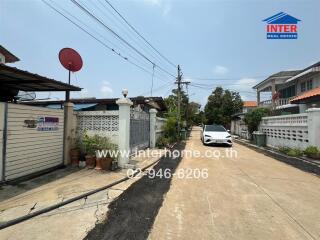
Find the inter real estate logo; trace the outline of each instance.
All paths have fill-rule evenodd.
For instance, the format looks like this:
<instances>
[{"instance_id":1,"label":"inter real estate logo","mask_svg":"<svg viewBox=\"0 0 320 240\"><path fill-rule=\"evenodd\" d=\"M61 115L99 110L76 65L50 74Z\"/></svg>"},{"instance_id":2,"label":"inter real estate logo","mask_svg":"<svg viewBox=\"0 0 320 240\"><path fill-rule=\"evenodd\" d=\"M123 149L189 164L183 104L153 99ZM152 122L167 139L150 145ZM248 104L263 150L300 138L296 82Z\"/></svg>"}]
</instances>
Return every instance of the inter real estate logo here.
<instances>
[{"instance_id":1,"label":"inter real estate logo","mask_svg":"<svg viewBox=\"0 0 320 240\"><path fill-rule=\"evenodd\" d=\"M298 37L298 22L302 20L300 20L283 12L281 12L268 18L263 20L263 21L267 23L266 29L267 31L267 39L297 39Z\"/></svg>"}]
</instances>

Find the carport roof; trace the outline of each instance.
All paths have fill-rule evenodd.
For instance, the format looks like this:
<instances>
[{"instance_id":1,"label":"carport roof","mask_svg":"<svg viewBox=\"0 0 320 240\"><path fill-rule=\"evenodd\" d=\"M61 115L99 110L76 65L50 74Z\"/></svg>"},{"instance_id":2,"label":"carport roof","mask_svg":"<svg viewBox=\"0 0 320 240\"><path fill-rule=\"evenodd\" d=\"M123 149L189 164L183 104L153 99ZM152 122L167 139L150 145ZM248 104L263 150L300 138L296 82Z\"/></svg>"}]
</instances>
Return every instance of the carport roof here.
<instances>
[{"instance_id":1,"label":"carport roof","mask_svg":"<svg viewBox=\"0 0 320 240\"><path fill-rule=\"evenodd\" d=\"M71 85L52 79L22 70L2 64L0 64L0 89L7 90L31 91L81 91L81 88Z\"/></svg>"}]
</instances>

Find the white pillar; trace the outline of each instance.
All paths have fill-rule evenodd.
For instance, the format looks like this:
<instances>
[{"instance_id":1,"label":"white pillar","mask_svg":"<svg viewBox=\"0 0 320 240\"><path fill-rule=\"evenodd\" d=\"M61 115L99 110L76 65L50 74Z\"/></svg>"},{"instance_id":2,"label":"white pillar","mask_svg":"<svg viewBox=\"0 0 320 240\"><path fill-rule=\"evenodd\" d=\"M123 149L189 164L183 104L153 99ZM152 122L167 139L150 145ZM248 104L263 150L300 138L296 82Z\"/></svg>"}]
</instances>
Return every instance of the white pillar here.
<instances>
[{"instance_id":1,"label":"white pillar","mask_svg":"<svg viewBox=\"0 0 320 240\"><path fill-rule=\"evenodd\" d=\"M116 101L116 102L119 106L119 130L118 145L119 151L123 151L123 153L127 153L130 151L130 141L129 143L130 137L130 106L133 104L131 100L126 98L121 98ZM124 155L119 157L118 162L119 167L124 167L126 163L127 165L129 162L129 157L125 154L121 154Z\"/></svg>"},{"instance_id":2,"label":"white pillar","mask_svg":"<svg viewBox=\"0 0 320 240\"><path fill-rule=\"evenodd\" d=\"M308 133L309 143L310 145L320 147L320 140L319 136L320 130L320 108L311 108L307 110L308 116Z\"/></svg>"},{"instance_id":3,"label":"white pillar","mask_svg":"<svg viewBox=\"0 0 320 240\"><path fill-rule=\"evenodd\" d=\"M63 157L64 161L64 165L67 165L71 163L70 156L70 150L72 146L72 136L73 132L72 129L74 128L73 123L73 110L74 104L70 102L66 102L65 104L64 102L64 152Z\"/></svg>"},{"instance_id":4,"label":"white pillar","mask_svg":"<svg viewBox=\"0 0 320 240\"><path fill-rule=\"evenodd\" d=\"M149 110L150 118L150 148L154 148L156 144L156 118L157 110L155 109L151 109Z\"/></svg>"}]
</instances>

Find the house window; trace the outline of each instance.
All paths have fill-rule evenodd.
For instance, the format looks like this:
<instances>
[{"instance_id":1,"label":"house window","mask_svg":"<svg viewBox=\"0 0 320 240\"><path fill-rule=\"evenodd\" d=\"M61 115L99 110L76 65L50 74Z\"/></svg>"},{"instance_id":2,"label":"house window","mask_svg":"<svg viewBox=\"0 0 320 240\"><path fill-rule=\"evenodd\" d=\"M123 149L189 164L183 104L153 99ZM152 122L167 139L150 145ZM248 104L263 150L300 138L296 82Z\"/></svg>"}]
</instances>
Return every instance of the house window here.
<instances>
[{"instance_id":1,"label":"house window","mask_svg":"<svg viewBox=\"0 0 320 240\"><path fill-rule=\"evenodd\" d=\"M313 83L312 79L301 83L300 86L301 92L304 92L312 89L313 87Z\"/></svg>"},{"instance_id":2,"label":"house window","mask_svg":"<svg viewBox=\"0 0 320 240\"><path fill-rule=\"evenodd\" d=\"M310 80L306 82L306 86L307 90L310 90L314 87L312 86L313 84L312 80Z\"/></svg>"},{"instance_id":3,"label":"house window","mask_svg":"<svg viewBox=\"0 0 320 240\"><path fill-rule=\"evenodd\" d=\"M305 92L306 90L306 82L303 82L300 84L300 88L301 92Z\"/></svg>"},{"instance_id":4,"label":"house window","mask_svg":"<svg viewBox=\"0 0 320 240\"><path fill-rule=\"evenodd\" d=\"M280 98L288 98L292 97L296 95L295 90L295 85L293 85L284 89L280 90Z\"/></svg>"}]
</instances>

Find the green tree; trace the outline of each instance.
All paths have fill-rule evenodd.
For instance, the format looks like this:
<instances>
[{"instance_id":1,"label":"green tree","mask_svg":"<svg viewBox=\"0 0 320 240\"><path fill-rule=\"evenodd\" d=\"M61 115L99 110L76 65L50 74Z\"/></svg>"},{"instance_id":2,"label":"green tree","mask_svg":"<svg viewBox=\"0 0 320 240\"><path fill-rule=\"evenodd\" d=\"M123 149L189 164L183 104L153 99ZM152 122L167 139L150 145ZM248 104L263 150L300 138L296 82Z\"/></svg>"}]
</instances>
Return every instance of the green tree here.
<instances>
[{"instance_id":1,"label":"green tree","mask_svg":"<svg viewBox=\"0 0 320 240\"><path fill-rule=\"evenodd\" d=\"M204 110L206 119L207 119L207 124L220 124L226 126L224 127L229 127L231 122L231 116L241 110L243 105L243 101L242 101L239 93L229 90L225 90L221 87L217 87L208 98L208 100Z\"/></svg>"},{"instance_id":2,"label":"green tree","mask_svg":"<svg viewBox=\"0 0 320 240\"><path fill-rule=\"evenodd\" d=\"M249 133L251 134L255 131L257 131L262 118L263 117L270 115L270 110L266 108L256 108L246 114L244 118L244 122L247 124Z\"/></svg>"}]
</instances>

